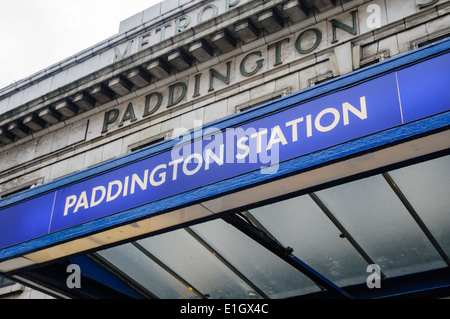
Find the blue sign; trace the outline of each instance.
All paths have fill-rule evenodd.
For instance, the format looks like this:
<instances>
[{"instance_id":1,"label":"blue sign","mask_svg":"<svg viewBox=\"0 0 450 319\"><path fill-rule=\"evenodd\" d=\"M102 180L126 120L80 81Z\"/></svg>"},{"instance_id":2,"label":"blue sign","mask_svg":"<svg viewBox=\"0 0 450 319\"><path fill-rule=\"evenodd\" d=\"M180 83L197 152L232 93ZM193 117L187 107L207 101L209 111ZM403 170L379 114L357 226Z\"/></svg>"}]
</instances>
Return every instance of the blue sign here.
<instances>
[{"instance_id":1,"label":"blue sign","mask_svg":"<svg viewBox=\"0 0 450 319\"><path fill-rule=\"evenodd\" d=\"M412 66L397 72L402 110L403 118L405 123L411 122L427 116L449 110L450 106L450 64L449 53Z\"/></svg>"},{"instance_id":2,"label":"blue sign","mask_svg":"<svg viewBox=\"0 0 450 319\"><path fill-rule=\"evenodd\" d=\"M172 149L59 189L0 211L0 249L111 215L256 170L260 170L262 174L270 174L277 170L277 164L295 158L442 112L450 110L449 75L450 54L445 54L398 71L387 74L288 108L222 131L210 127L203 131L202 137L195 141L181 139L180 143Z\"/></svg>"},{"instance_id":3,"label":"blue sign","mask_svg":"<svg viewBox=\"0 0 450 319\"><path fill-rule=\"evenodd\" d=\"M151 202L163 198L268 166L275 170L277 163L397 125L402 125L395 74L390 74L353 87L251 122L245 125L207 136L199 140L126 166L116 170L64 188L57 191L54 211L50 231L53 232ZM270 169L266 169L266 173L270 173Z\"/></svg>"},{"instance_id":4,"label":"blue sign","mask_svg":"<svg viewBox=\"0 0 450 319\"><path fill-rule=\"evenodd\" d=\"M0 211L0 247L7 247L18 243L27 241L48 234L49 228L51 221L50 219L52 214L54 199L54 192L34 199L29 200L7 208Z\"/></svg>"}]
</instances>

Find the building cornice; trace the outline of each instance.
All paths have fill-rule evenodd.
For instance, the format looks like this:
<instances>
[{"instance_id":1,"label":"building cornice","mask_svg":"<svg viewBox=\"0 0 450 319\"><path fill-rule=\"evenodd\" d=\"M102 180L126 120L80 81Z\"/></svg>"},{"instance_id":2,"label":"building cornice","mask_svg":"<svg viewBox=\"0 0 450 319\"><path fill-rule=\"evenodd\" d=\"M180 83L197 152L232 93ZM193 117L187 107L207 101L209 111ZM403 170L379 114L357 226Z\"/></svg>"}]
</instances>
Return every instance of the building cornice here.
<instances>
[{"instance_id":1,"label":"building cornice","mask_svg":"<svg viewBox=\"0 0 450 319\"><path fill-rule=\"evenodd\" d=\"M270 1L251 1L220 15L213 19L197 25L185 31L111 64L8 111L0 115L0 143L8 144L44 128L75 116L114 99L131 93L140 87L132 83L131 73L136 72L140 81L142 72L149 76L148 67L150 63L164 61L169 63L168 77L184 70L177 69L176 57L171 65L169 59L171 54L177 54L180 49L188 50L190 45L201 40L213 49L212 55L220 56L231 48L238 48L239 39L234 31L236 20L242 21L250 18L258 28L258 37L271 32L263 29L258 20L258 15L276 8L277 12L282 12L284 0L274 0ZM156 26L153 22L104 41L33 76L3 90L3 98L7 98L13 93L17 93L57 73L82 62L97 54L107 52L114 56L114 49L122 43L127 43L137 36ZM188 53L191 63L189 67L194 66L200 62ZM288 25L289 14L285 13L281 24ZM199 6L202 2L197 1L191 7ZM146 85L161 79L148 80ZM178 10L167 18L174 18ZM215 41L211 37L219 34ZM298 6L304 9L298 1ZM181 59L187 59L185 54Z\"/></svg>"},{"instance_id":2,"label":"building cornice","mask_svg":"<svg viewBox=\"0 0 450 319\"><path fill-rule=\"evenodd\" d=\"M273 0L269 1L251 1L231 9L215 18L196 25L174 36L136 52L131 52L119 59L115 50L121 45L126 47L131 41L135 41L157 25L161 25L161 19L156 22L149 22L105 41L44 71L43 77L36 76L26 80L30 86L58 71L82 62L99 53L116 54L117 61L15 108L0 115L0 144L10 144L34 133L77 116L89 111L99 111L98 107L109 102L116 104L143 87L151 85L158 87L158 82L167 82L168 78L173 77L174 81L182 76L193 74L206 66L214 58L220 62L242 53L240 48L259 39L277 35L281 29L293 32L320 22L345 11L349 11L367 1L353 1L345 5L327 1L317 2L323 7L309 9L305 2L294 0ZM206 2L191 2L191 8L198 7ZM183 12L178 10L167 17L175 18L177 13ZM23 87L18 87L13 90L20 91ZM26 86L25 82L18 85ZM432 8L423 11L436 9Z\"/></svg>"}]
</instances>

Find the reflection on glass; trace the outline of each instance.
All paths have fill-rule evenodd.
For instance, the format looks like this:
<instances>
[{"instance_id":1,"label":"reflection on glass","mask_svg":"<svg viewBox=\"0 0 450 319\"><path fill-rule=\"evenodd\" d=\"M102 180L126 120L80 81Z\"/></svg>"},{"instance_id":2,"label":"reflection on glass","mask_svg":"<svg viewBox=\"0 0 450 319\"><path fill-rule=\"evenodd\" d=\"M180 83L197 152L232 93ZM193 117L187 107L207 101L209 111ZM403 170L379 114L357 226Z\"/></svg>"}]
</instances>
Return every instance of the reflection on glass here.
<instances>
[{"instance_id":1,"label":"reflection on glass","mask_svg":"<svg viewBox=\"0 0 450 319\"><path fill-rule=\"evenodd\" d=\"M262 298L257 293L214 256L194 238L183 229L175 231L138 241L142 246L206 296L215 299L225 299Z\"/></svg>"},{"instance_id":2,"label":"reflection on glass","mask_svg":"<svg viewBox=\"0 0 450 319\"><path fill-rule=\"evenodd\" d=\"M98 254L142 286L161 299L198 298L195 294L141 252L131 244L124 245L98 252Z\"/></svg>"},{"instance_id":3,"label":"reflection on glass","mask_svg":"<svg viewBox=\"0 0 450 319\"><path fill-rule=\"evenodd\" d=\"M388 276L396 276L443 267L446 265L401 202L381 175L371 177L345 184L318 192L317 194L330 210L374 261L380 266L382 271Z\"/></svg>"},{"instance_id":4,"label":"reflection on glass","mask_svg":"<svg viewBox=\"0 0 450 319\"><path fill-rule=\"evenodd\" d=\"M321 290L312 281L300 272L263 247L229 224L222 220L217 220L191 227L191 229L217 251L223 257L248 278L260 289L271 298L275 299L291 297L313 292Z\"/></svg>"},{"instance_id":5,"label":"reflection on glass","mask_svg":"<svg viewBox=\"0 0 450 319\"><path fill-rule=\"evenodd\" d=\"M324 276L339 286L343 286L365 282L367 276L366 269L368 265L346 239L339 237L340 233L337 229L309 196L302 196L254 209L249 212L283 245L294 248L293 254Z\"/></svg>"},{"instance_id":6,"label":"reflection on glass","mask_svg":"<svg viewBox=\"0 0 450 319\"><path fill-rule=\"evenodd\" d=\"M449 257L450 255L450 163L450 156L446 156L437 159L421 163L390 172L389 173L399 188L441 246Z\"/></svg>"}]
</instances>

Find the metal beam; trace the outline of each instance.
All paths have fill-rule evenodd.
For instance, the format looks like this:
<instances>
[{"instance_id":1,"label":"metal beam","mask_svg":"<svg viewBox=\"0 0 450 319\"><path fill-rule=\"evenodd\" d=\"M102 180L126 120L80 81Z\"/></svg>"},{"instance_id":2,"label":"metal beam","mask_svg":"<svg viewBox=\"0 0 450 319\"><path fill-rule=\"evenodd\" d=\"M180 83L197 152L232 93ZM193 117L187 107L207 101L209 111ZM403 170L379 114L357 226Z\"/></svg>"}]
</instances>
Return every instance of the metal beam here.
<instances>
[{"instance_id":1,"label":"metal beam","mask_svg":"<svg viewBox=\"0 0 450 319\"><path fill-rule=\"evenodd\" d=\"M254 240L308 277L319 286L331 292L337 297L351 299L352 297L345 291L320 274L298 258L292 253L294 251L289 247L284 247L278 243L278 242L267 236L267 234L259 229L248 221L243 215L233 214L222 216L223 221L224 220Z\"/></svg>"},{"instance_id":2,"label":"metal beam","mask_svg":"<svg viewBox=\"0 0 450 319\"><path fill-rule=\"evenodd\" d=\"M179 281L190 290L192 291L198 296L203 299L207 299L208 298L197 289L195 287L185 280L179 275L169 267L152 254L146 249L136 242L132 242L133 247L134 246L141 252L157 264L167 272Z\"/></svg>"},{"instance_id":3,"label":"metal beam","mask_svg":"<svg viewBox=\"0 0 450 319\"><path fill-rule=\"evenodd\" d=\"M100 265L124 281L131 287L138 292L147 298L152 299L159 299L158 297L146 288L141 285L133 279L131 278L106 259L100 255L96 253L91 254L87 256Z\"/></svg>"},{"instance_id":4,"label":"metal beam","mask_svg":"<svg viewBox=\"0 0 450 319\"><path fill-rule=\"evenodd\" d=\"M191 229L189 228L185 228L186 231L203 246L218 259L235 274L248 285L264 298L266 299L270 299L270 297L268 296L252 282L229 262L217 251L206 242L197 234Z\"/></svg>"},{"instance_id":5,"label":"metal beam","mask_svg":"<svg viewBox=\"0 0 450 319\"><path fill-rule=\"evenodd\" d=\"M411 215L422 231L431 243L448 266L450 266L450 260L448 256L425 224L402 192L389 174L387 172L382 174L384 178L394 192Z\"/></svg>"},{"instance_id":6,"label":"metal beam","mask_svg":"<svg viewBox=\"0 0 450 319\"><path fill-rule=\"evenodd\" d=\"M364 259L369 265L376 264L358 243L345 228L336 218L331 212L325 204L320 200L316 194L312 193L308 195L325 214L330 220L338 229L341 233L350 243ZM380 275L383 279L386 278L385 274L381 272Z\"/></svg>"}]
</instances>

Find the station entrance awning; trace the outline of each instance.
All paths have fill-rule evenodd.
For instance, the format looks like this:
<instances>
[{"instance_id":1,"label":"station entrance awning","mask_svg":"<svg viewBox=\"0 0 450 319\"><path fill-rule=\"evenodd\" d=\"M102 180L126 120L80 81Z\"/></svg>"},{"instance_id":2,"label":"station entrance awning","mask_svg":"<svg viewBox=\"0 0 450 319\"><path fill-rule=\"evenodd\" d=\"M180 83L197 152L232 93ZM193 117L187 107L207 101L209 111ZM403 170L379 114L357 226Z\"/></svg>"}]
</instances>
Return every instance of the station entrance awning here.
<instances>
[{"instance_id":1,"label":"station entrance awning","mask_svg":"<svg viewBox=\"0 0 450 319\"><path fill-rule=\"evenodd\" d=\"M46 286L51 282L58 282L57 290L72 297L129 297L133 298L192 299L208 298L218 299L343 298L370 298L415 296L419 293L438 297L447 296L450 292L449 260L450 248L450 201L448 190L450 155L436 157L414 164L382 172L322 189L314 188L303 194L246 210L226 213L181 228L65 260L42 267L18 273L16 278ZM68 275L66 269L69 264L78 264L82 270L82 289L67 289L65 279ZM369 288L367 282L375 272L369 265L378 265L380 272L380 288Z\"/></svg>"},{"instance_id":2,"label":"station entrance awning","mask_svg":"<svg viewBox=\"0 0 450 319\"><path fill-rule=\"evenodd\" d=\"M0 201L1 239L0 272L11 278L60 297L87 298L279 299L288 298L373 298L427 294L440 297L449 295L450 218L448 189L450 152L448 73L450 40L439 43L245 112L183 136L188 142L173 141L165 142ZM231 149L235 156L250 157L277 146L277 160L265 166L261 160L238 165L225 161ZM70 288L67 283L68 265L78 265L81 270L81 288ZM202 152L177 157L173 154L187 145ZM229 128L235 129L231 145L227 133ZM259 128L250 135L248 130L255 126Z\"/></svg>"}]
</instances>

